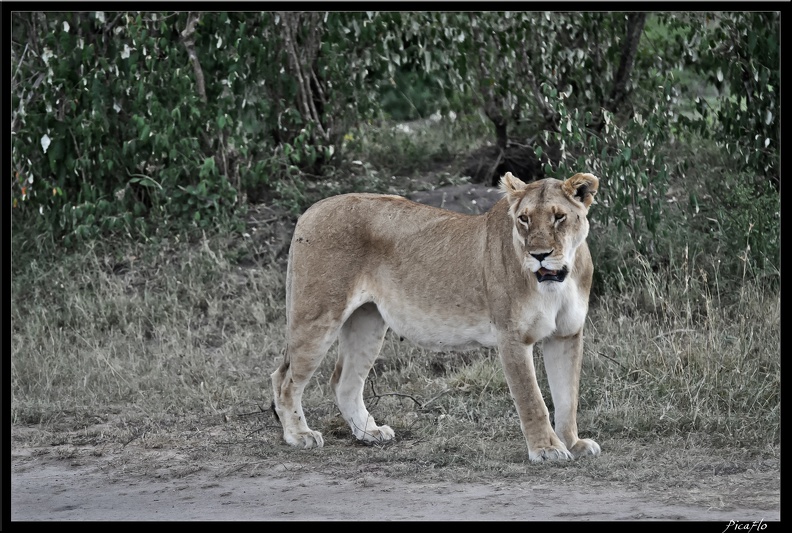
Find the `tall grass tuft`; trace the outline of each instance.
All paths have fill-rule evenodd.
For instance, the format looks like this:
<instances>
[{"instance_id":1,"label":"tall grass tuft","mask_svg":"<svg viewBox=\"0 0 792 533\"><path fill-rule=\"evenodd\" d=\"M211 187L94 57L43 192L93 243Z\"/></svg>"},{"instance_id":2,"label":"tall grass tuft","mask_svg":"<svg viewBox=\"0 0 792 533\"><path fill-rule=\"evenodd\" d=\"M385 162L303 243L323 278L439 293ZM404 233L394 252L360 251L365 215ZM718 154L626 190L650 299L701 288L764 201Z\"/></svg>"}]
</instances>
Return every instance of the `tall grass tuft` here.
<instances>
[{"instance_id":1,"label":"tall grass tuft","mask_svg":"<svg viewBox=\"0 0 792 533\"><path fill-rule=\"evenodd\" d=\"M663 267L654 269L640 257L641 268L633 283L620 292L602 294L591 311L586 339L588 368L582 392L582 402L595 410L598 424L612 434L646 439L658 436L681 436L714 446L739 447L755 451L780 444L780 294L746 277L737 288L731 280L709 279L706 269L693 270L684 248Z\"/></svg>"}]
</instances>

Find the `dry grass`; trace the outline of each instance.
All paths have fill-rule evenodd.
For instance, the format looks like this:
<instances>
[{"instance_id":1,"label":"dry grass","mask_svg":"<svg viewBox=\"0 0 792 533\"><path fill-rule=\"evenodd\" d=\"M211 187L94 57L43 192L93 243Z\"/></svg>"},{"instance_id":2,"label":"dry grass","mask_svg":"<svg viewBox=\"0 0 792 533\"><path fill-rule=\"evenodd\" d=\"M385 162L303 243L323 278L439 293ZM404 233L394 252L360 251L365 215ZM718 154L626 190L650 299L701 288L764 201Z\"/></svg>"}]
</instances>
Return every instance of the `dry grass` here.
<instances>
[{"instance_id":1,"label":"dry grass","mask_svg":"<svg viewBox=\"0 0 792 533\"><path fill-rule=\"evenodd\" d=\"M251 265L257 244L253 239L216 234L188 243L164 242L157 245L132 245L122 250L97 244L86 252L53 260L33 259L14 271L12 291L11 421L16 426L37 425L41 441L111 450L134 443L147 449L184 450L184 468L206 453L226 457L245 472L265 459L291 460L296 454L282 443L279 427L267 410L271 399L268 376L282 357L284 342L284 265L266 257ZM651 470L634 468L635 462L650 456L683 469L719 469L736 461L740 468L771 468L780 453L780 294L745 280L727 306L696 274L679 270L658 272L645 269L642 282L617 294L602 294L593 303L587 328L579 423L582 435L595 438L603 445L603 458L554 468L553 477L564 476L565 467L600 477L651 483ZM549 467L528 465L525 445L496 353L492 350L441 354L424 351L389 334L366 391L373 416L396 429L397 443L375 449L356 445L332 403L328 382L336 354L333 347L306 391L305 406L310 425L326 434L326 451L298 452L301 460L315 456L328 470L359 461L387 464L392 475L450 476L461 479L543 472ZM541 363L537 364L542 385L547 392Z\"/></svg>"}]
</instances>

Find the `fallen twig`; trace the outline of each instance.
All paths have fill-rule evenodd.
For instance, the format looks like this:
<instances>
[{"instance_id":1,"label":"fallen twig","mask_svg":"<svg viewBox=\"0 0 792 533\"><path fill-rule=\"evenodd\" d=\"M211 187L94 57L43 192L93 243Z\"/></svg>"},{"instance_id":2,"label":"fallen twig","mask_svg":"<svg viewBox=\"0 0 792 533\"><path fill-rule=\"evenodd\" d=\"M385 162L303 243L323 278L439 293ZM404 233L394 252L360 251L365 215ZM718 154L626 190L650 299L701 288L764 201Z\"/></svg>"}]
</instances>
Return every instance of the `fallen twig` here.
<instances>
[{"instance_id":1,"label":"fallen twig","mask_svg":"<svg viewBox=\"0 0 792 533\"><path fill-rule=\"evenodd\" d=\"M365 399L373 399L377 400L380 398L386 396L393 396L409 398L417 404L419 409L425 409L427 405L428 405L450 391L452 389L446 389L439 394L423 403L410 394L395 392L381 393L377 393L374 387L374 383L370 382L372 393L372 395Z\"/></svg>"},{"instance_id":2,"label":"fallen twig","mask_svg":"<svg viewBox=\"0 0 792 533\"><path fill-rule=\"evenodd\" d=\"M596 354L607 359L611 361L619 366L627 371L627 367L626 367L622 364L609 356L605 355L604 353L598 352Z\"/></svg>"}]
</instances>

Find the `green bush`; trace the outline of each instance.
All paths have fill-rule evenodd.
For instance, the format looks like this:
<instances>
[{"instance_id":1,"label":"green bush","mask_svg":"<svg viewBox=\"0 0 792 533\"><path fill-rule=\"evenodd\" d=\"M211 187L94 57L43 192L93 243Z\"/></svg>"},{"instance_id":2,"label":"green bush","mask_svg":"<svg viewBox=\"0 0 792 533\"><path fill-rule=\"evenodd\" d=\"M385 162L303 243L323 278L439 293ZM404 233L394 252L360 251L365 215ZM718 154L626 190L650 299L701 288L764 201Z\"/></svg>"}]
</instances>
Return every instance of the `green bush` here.
<instances>
[{"instance_id":1,"label":"green bush","mask_svg":"<svg viewBox=\"0 0 792 533\"><path fill-rule=\"evenodd\" d=\"M736 165L745 176L755 173L779 188L779 120L778 15L770 13L678 14L492 12L470 13L412 12L250 13L143 12L19 13L12 14L12 199L16 223L32 224L67 241L112 232L154 233L164 220L201 227L223 220L247 201L277 201L297 214L312 200L313 182L332 176L344 162L344 143L373 118L415 119L437 111L469 112L475 106L490 120L497 148L524 147L542 161L545 175L564 178L578 171L592 171L602 179L599 201L605 206L591 215L605 224L623 228L640 254L655 254L671 170L667 158L670 142L709 135L736 158ZM695 96L712 84L722 91L716 99ZM772 257L772 243L752 241L753 249Z\"/></svg>"},{"instance_id":2,"label":"green bush","mask_svg":"<svg viewBox=\"0 0 792 533\"><path fill-rule=\"evenodd\" d=\"M776 188L780 189L780 12L724 12L678 16L669 23L687 29L680 53L686 67L702 76L718 90L718 96L711 101L695 96L697 114L685 125L715 139L728 152L738 155L735 161L738 170L763 177Z\"/></svg>"},{"instance_id":3,"label":"green bush","mask_svg":"<svg viewBox=\"0 0 792 533\"><path fill-rule=\"evenodd\" d=\"M299 174L318 177L335 155L345 132L372 109L378 85L365 79L367 70L380 72L382 60L368 48L380 34L369 15L358 13L40 13L13 13L13 40L12 203L17 210L40 214L25 220L68 239L95 236L105 231L153 232L158 220L180 220L203 226L233 212L246 195L256 199L280 196L283 181Z\"/></svg>"}]
</instances>

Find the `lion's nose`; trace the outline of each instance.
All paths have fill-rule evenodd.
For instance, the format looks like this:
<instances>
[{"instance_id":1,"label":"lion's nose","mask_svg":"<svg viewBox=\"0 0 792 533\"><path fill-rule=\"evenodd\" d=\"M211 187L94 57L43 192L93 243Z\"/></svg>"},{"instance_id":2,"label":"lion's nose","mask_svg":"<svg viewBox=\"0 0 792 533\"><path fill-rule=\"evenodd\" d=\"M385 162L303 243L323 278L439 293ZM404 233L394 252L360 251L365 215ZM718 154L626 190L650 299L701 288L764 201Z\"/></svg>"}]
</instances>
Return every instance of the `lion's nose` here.
<instances>
[{"instance_id":1,"label":"lion's nose","mask_svg":"<svg viewBox=\"0 0 792 533\"><path fill-rule=\"evenodd\" d=\"M550 255L550 252L546 253L530 253L531 256L541 263L546 257Z\"/></svg>"}]
</instances>

